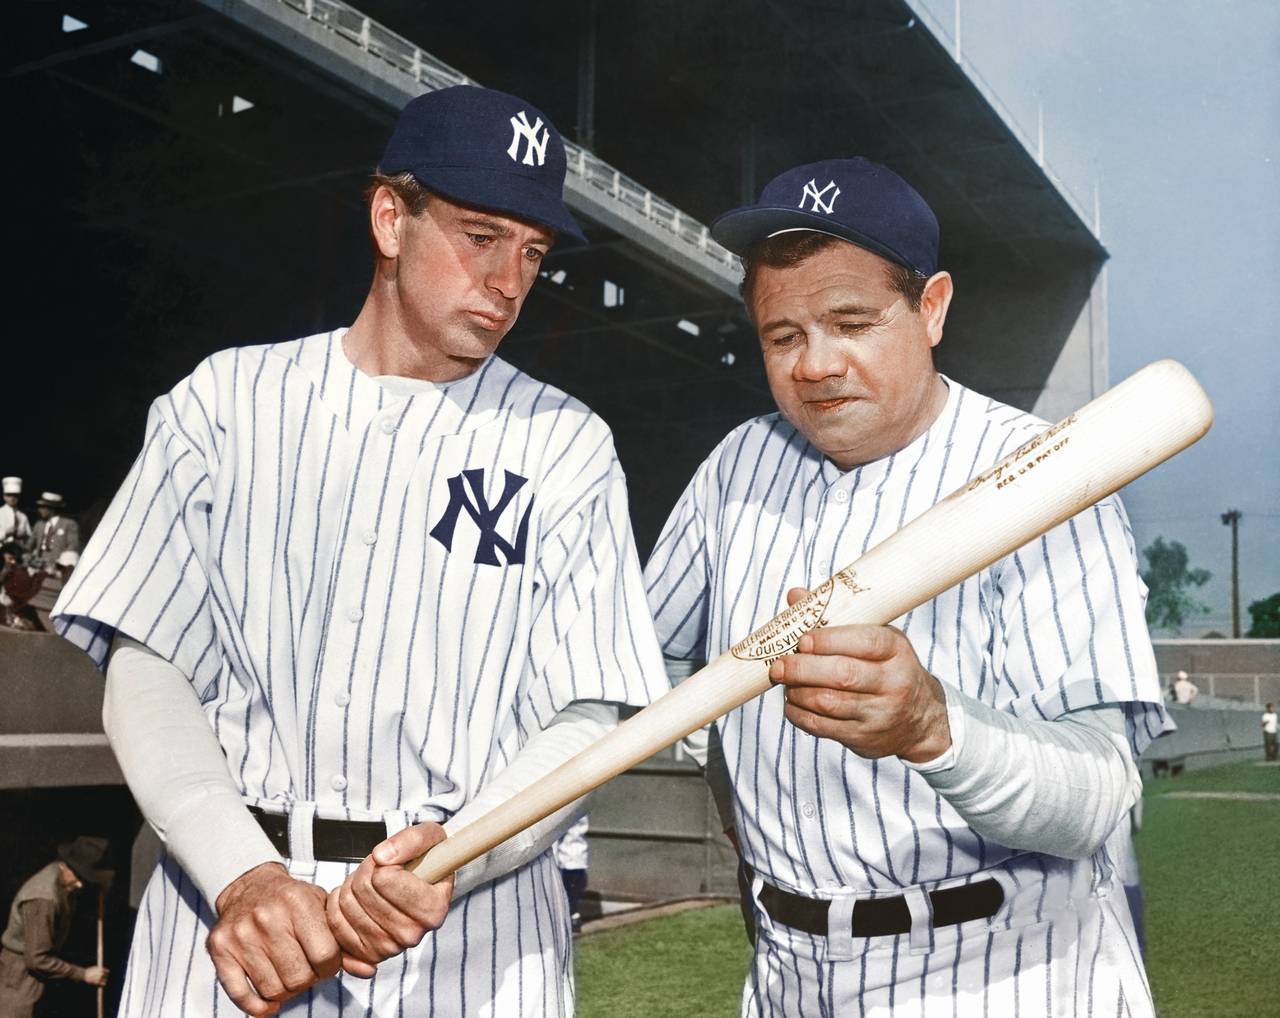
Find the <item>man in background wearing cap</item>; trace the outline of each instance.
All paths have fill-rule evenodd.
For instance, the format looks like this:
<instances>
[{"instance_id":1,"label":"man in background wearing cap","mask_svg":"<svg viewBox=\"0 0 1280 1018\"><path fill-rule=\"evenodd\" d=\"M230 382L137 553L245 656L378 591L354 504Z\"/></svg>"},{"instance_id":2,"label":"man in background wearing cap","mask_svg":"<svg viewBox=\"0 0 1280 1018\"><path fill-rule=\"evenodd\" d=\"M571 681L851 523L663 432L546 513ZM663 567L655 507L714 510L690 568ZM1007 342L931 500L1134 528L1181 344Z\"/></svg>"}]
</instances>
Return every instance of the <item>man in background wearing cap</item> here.
<instances>
[{"instance_id":1,"label":"man in background wearing cap","mask_svg":"<svg viewBox=\"0 0 1280 1018\"><path fill-rule=\"evenodd\" d=\"M20 887L11 905L7 924L0 940L0 1015L4 1018L31 1018L49 980L73 980L97 987L107 983L108 970L101 966L80 967L57 956L68 937L78 895L86 882L106 889L115 873L100 866L109 847L106 839L84 835L58 847L58 858L42 868Z\"/></svg>"},{"instance_id":2,"label":"man in background wearing cap","mask_svg":"<svg viewBox=\"0 0 1280 1018\"><path fill-rule=\"evenodd\" d=\"M576 814L570 806L436 886L420 881L402 866L613 727L619 703L645 704L665 682L630 531L625 484L606 425L578 402L492 356L517 316L553 241L582 236L562 200L565 148L544 114L512 95L463 86L415 98L401 114L367 197L376 268L367 300L349 330L215 354L152 406L143 452L100 525L54 615L63 634L109 668L103 721L133 793L168 848L141 905L122 1014L157 1016L286 1010L290 1014L564 1015L573 1010L569 915L548 847Z\"/></svg>"},{"instance_id":3,"label":"man in background wearing cap","mask_svg":"<svg viewBox=\"0 0 1280 1018\"><path fill-rule=\"evenodd\" d=\"M719 720L708 770L752 878L751 897L758 936L743 999L743 1014L996 1014L1153 1013L1126 903L1102 844L1140 791L1135 756L1166 724L1129 529L1118 500L1110 498L904 617L895 626L836 626L812 630L770 668L776 688ZM650 599L667 656L710 659L1046 427L1045 423L943 377L932 365L954 289L950 274L937 270L938 226L924 199L891 171L860 158L799 166L767 184L758 204L720 217L712 235L745 260L744 300L760 337L767 377L780 413L749 421L732 432L700 467L669 520L645 569Z\"/></svg>"},{"instance_id":4,"label":"man in background wearing cap","mask_svg":"<svg viewBox=\"0 0 1280 1018\"><path fill-rule=\"evenodd\" d=\"M32 528L27 515L18 506L22 490L22 478L14 476L3 477L3 504L0 504L0 545L15 542L24 547L28 546L31 540Z\"/></svg>"}]
</instances>

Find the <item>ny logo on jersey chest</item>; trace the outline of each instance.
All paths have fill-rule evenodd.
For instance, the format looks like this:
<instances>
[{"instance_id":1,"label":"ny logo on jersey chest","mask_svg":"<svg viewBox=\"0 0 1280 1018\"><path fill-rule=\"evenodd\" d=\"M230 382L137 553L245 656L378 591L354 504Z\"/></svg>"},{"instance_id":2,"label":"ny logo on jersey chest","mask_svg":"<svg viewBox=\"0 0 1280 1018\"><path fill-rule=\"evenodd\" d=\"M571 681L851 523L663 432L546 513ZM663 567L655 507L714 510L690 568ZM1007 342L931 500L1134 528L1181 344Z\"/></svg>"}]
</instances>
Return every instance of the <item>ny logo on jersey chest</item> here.
<instances>
[{"instance_id":1,"label":"ny logo on jersey chest","mask_svg":"<svg viewBox=\"0 0 1280 1018\"><path fill-rule=\"evenodd\" d=\"M532 497L517 526L513 539L509 541L497 533L497 526L503 514L521 488L527 483L527 479L504 469L505 479L503 493L491 508L485 495L484 468L465 470L447 480L449 502L442 516L428 533L451 552L457 523L464 510L480 532L480 538L474 557L475 564L501 565L496 553L500 549L507 565L522 564L525 560L529 521L532 507Z\"/></svg>"}]
</instances>

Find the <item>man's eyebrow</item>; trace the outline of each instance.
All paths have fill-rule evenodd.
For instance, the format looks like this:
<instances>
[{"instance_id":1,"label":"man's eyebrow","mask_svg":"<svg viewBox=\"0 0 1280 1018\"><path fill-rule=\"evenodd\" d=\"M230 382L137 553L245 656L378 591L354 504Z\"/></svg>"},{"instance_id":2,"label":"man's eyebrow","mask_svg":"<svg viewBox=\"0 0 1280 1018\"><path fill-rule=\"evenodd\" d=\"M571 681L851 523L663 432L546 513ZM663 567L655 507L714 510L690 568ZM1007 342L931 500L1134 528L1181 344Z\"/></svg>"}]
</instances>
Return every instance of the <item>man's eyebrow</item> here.
<instances>
[{"instance_id":1,"label":"man's eyebrow","mask_svg":"<svg viewBox=\"0 0 1280 1018\"><path fill-rule=\"evenodd\" d=\"M512 230L499 220L483 216L469 216L458 219L460 225L484 229L498 236L507 237L512 234Z\"/></svg>"},{"instance_id":2,"label":"man's eyebrow","mask_svg":"<svg viewBox=\"0 0 1280 1018\"><path fill-rule=\"evenodd\" d=\"M825 312L824 317L843 315L857 316L862 315L878 315L883 313L883 308L866 306L854 303L849 303L831 307Z\"/></svg>"},{"instance_id":3,"label":"man's eyebrow","mask_svg":"<svg viewBox=\"0 0 1280 1018\"><path fill-rule=\"evenodd\" d=\"M761 335L780 327L797 327L796 323L792 320L785 317L781 317L770 321L759 326L758 331Z\"/></svg>"},{"instance_id":4,"label":"man's eyebrow","mask_svg":"<svg viewBox=\"0 0 1280 1018\"><path fill-rule=\"evenodd\" d=\"M472 215L459 218L458 224L486 230L497 236L505 238L513 235L513 230L500 220L480 215ZM542 244L549 247L554 243L555 237L551 231L540 230L537 236L531 238L531 243Z\"/></svg>"}]
</instances>

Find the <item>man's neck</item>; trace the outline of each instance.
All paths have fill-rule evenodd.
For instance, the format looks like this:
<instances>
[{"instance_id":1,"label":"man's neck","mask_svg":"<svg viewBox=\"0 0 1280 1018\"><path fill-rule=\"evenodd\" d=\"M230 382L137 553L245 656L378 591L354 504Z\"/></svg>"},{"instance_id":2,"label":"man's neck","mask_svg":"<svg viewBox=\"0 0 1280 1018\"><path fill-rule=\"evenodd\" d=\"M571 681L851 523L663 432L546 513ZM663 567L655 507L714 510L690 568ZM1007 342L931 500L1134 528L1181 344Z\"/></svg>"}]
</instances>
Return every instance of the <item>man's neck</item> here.
<instances>
[{"instance_id":1,"label":"man's neck","mask_svg":"<svg viewBox=\"0 0 1280 1018\"><path fill-rule=\"evenodd\" d=\"M396 302L380 294L376 282L359 314L343 339L343 350L348 359L358 370L371 377L394 376L436 382L450 382L466 377L482 366L482 360L449 357L430 344L415 343Z\"/></svg>"}]
</instances>

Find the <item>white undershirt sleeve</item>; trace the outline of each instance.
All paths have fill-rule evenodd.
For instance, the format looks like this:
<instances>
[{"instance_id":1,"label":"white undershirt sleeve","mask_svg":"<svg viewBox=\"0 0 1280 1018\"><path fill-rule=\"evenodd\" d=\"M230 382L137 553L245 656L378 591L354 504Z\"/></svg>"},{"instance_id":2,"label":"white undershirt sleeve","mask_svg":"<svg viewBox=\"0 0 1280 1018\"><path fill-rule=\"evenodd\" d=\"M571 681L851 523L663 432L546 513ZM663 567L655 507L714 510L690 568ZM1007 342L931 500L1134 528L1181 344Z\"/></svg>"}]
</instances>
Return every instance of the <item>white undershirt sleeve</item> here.
<instances>
[{"instance_id":1,"label":"white undershirt sleeve","mask_svg":"<svg viewBox=\"0 0 1280 1018\"><path fill-rule=\"evenodd\" d=\"M514 756L508 766L488 783L444 825L447 832L457 831L509 799L612 730L618 724L618 710L614 704L592 701L575 701L555 715L548 727L532 735ZM549 849L559 836L587 810L587 795L538 822L459 870L455 876L455 898L520 867Z\"/></svg>"},{"instance_id":2,"label":"white undershirt sleeve","mask_svg":"<svg viewBox=\"0 0 1280 1018\"><path fill-rule=\"evenodd\" d=\"M1002 845L1074 859L1086 858L1096 852L1141 794L1141 779L1126 737L1124 709L1114 703L1071 712L1051 721L1018 718L989 706L943 682L953 745L940 757L920 764L903 763L920 773L978 834Z\"/></svg>"},{"instance_id":3,"label":"white undershirt sleeve","mask_svg":"<svg viewBox=\"0 0 1280 1018\"><path fill-rule=\"evenodd\" d=\"M248 811L197 696L184 674L168 661L134 640L117 635L109 658L103 714L104 729L128 785L142 813L210 905L234 879L264 862L283 862L271 842Z\"/></svg>"}]
</instances>

